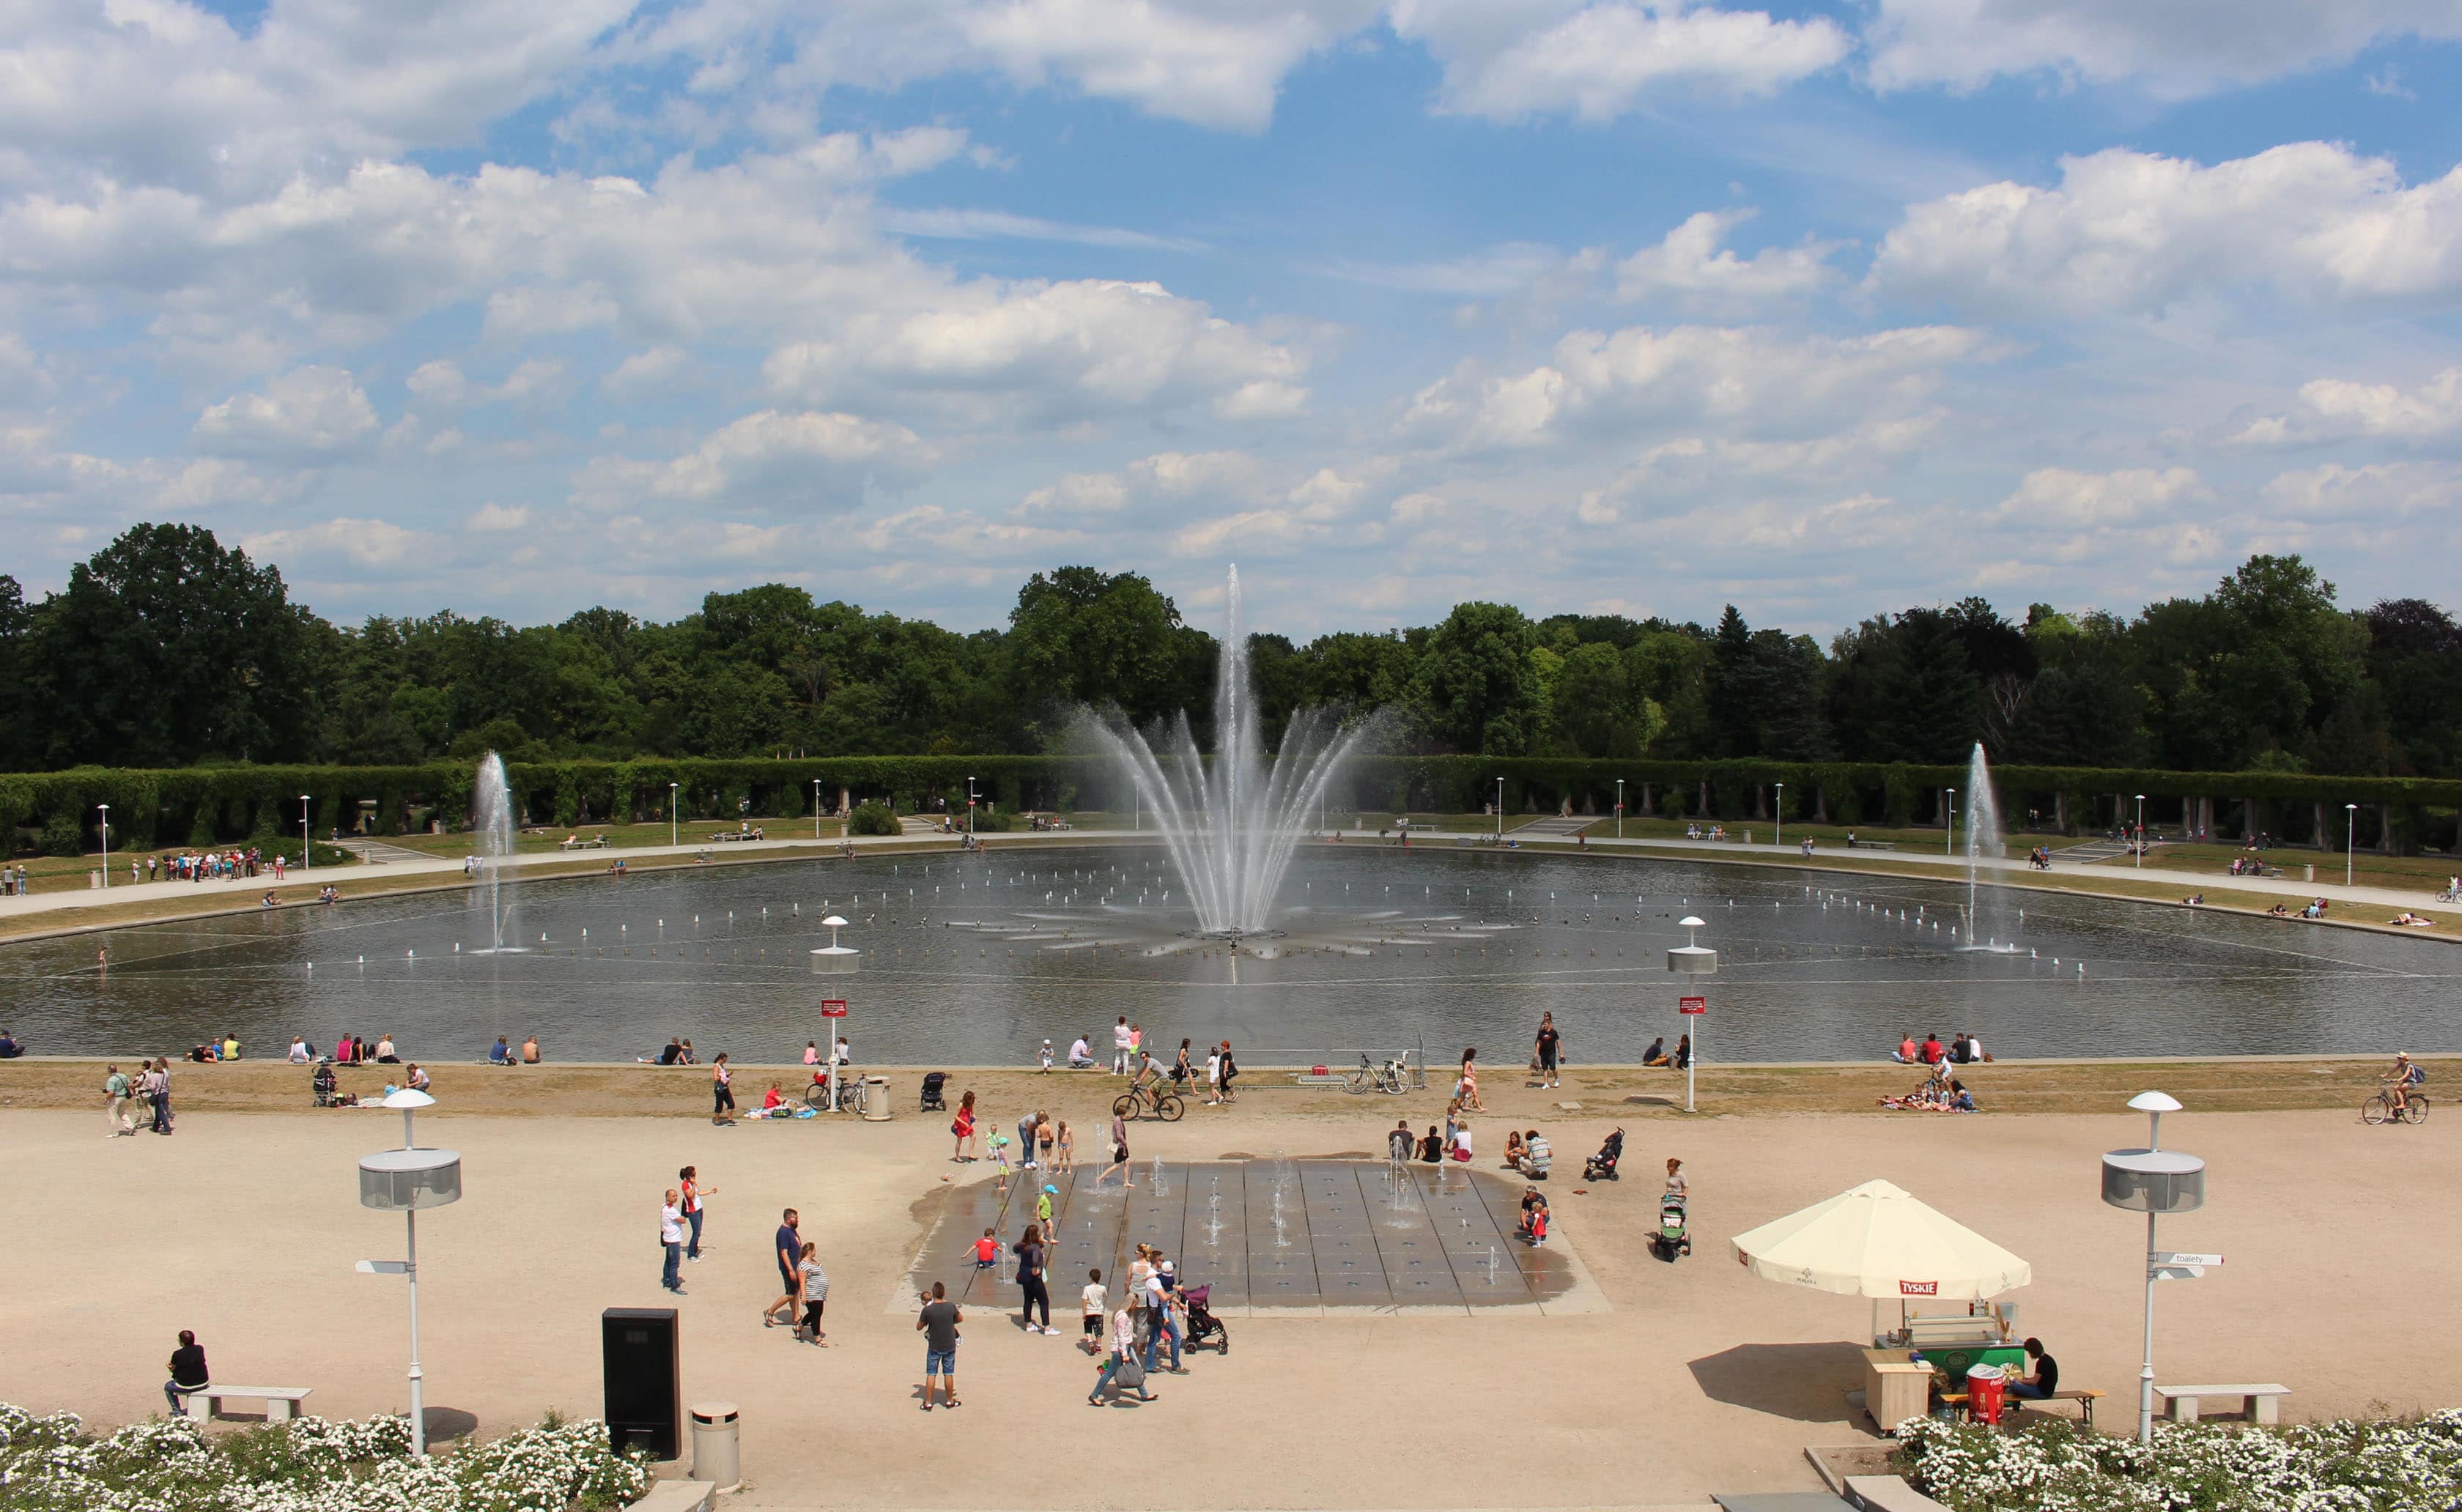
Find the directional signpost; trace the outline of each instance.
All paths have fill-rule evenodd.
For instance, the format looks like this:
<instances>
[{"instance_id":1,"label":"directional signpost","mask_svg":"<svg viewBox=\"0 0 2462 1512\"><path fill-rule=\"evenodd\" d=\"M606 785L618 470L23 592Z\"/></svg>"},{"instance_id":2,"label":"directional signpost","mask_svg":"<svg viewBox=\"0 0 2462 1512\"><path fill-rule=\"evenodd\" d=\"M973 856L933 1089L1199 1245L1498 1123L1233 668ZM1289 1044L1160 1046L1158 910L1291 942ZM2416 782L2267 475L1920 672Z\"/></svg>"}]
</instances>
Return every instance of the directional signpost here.
<instances>
[{"instance_id":1,"label":"directional signpost","mask_svg":"<svg viewBox=\"0 0 2462 1512\"><path fill-rule=\"evenodd\" d=\"M2202 1278L2209 1267L2217 1266L2224 1263L2221 1255L2163 1252L2150 1256L2149 1279L2155 1281L2190 1280Z\"/></svg>"}]
</instances>

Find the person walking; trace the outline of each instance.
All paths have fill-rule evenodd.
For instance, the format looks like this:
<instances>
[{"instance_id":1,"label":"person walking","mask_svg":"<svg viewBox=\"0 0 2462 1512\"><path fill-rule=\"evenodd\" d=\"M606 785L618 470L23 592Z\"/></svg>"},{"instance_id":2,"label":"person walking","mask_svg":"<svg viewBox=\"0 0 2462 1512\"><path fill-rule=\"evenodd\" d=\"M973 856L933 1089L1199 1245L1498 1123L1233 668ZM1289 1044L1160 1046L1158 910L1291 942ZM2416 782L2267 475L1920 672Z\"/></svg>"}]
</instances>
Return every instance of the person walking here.
<instances>
[{"instance_id":1,"label":"person walking","mask_svg":"<svg viewBox=\"0 0 2462 1512\"><path fill-rule=\"evenodd\" d=\"M1099 1173L1094 1187L1097 1191L1115 1171L1122 1176L1124 1189L1133 1188L1134 1183L1128 1171L1130 1154L1125 1114L1115 1112L1112 1119L1110 1163Z\"/></svg>"},{"instance_id":2,"label":"person walking","mask_svg":"<svg viewBox=\"0 0 2462 1512\"><path fill-rule=\"evenodd\" d=\"M163 1136L174 1133L171 1102L170 1080L167 1057L158 1056L143 1079L144 1094L152 1110L151 1132Z\"/></svg>"},{"instance_id":3,"label":"person walking","mask_svg":"<svg viewBox=\"0 0 2462 1512\"><path fill-rule=\"evenodd\" d=\"M1052 1328L1046 1274L1047 1248L1043 1240L1044 1231L1039 1223L1029 1223L1015 1249L1017 1264L1017 1281L1022 1292L1021 1321L1026 1332L1056 1336L1058 1330ZM1039 1327L1035 1320L1039 1308L1041 1321Z\"/></svg>"},{"instance_id":4,"label":"person walking","mask_svg":"<svg viewBox=\"0 0 2462 1512\"><path fill-rule=\"evenodd\" d=\"M205 1354L192 1330L183 1329L178 1332L178 1345L168 1362L169 1378L163 1386L171 1415L183 1416L187 1397L211 1383Z\"/></svg>"},{"instance_id":5,"label":"person walking","mask_svg":"<svg viewBox=\"0 0 2462 1512\"><path fill-rule=\"evenodd\" d=\"M1219 1048L1209 1049L1206 1066L1207 1091L1205 1101L1210 1106L1220 1102L1222 1052Z\"/></svg>"},{"instance_id":6,"label":"person walking","mask_svg":"<svg viewBox=\"0 0 2462 1512\"><path fill-rule=\"evenodd\" d=\"M1543 1018L1537 1033L1534 1048L1541 1076L1546 1087L1553 1088L1560 1086L1559 1064L1561 1049L1561 1037L1554 1024L1551 1012L1543 1012Z\"/></svg>"},{"instance_id":7,"label":"person walking","mask_svg":"<svg viewBox=\"0 0 2462 1512\"><path fill-rule=\"evenodd\" d=\"M731 1070L728 1065L728 1053L721 1051L712 1062L713 1111L711 1120L714 1126L733 1127L735 1103L731 1091Z\"/></svg>"},{"instance_id":8,"label":"person walking","mask_svg":"<svg viewBox=\"0 0 2462 1512\"><path fill-rule=\"evenodd\" d=\"M794 1330L797 1339L821 1347L826 1347L824 1334L820 1325L824 1312L830 1279L817 1257L817 1243L806 1241L800 1247L797 1271L803 1314Z\"/></svg>"},{"instance_id":9,"label":"person walking","mask_svg":"<svg viewBox=\"0 0 2462 1512\"><path fill-rule=\"evenodd\" d=\"M1464 1109L1474 1112L1485 1112L1478 1091L1477 1053L1476 1047L1465 1048L1462 1055L1460 1072L1456 1091L1456 1097Z\"/></svg>"},{"instance_id":10,"label":"person walking","mask_svg":"<svg viewBox=\"0 0 2462 1512\"><path fill-rule=\"evenodd\" d=\"M679 1193L672 1188L665 1192L659 1217L659 1234L663 1254L662 1287L674 1293L682 1294L680 1272L683 1235L682 1216L678 1206Z\"/></svg>"},{"instance_id":11,"label":"person walking","mask_svg":"<svg viewBox=\"0 0 2462 1512\"><path fill-rule=\"evenodd\" d=\"M1220 1054L1221 1066L1220 1101L1225 1104L1234 1103L1237 1099L1235 1081L1239 1073L1231 1042L1226 1039L1221 1043Z\"/></svg>"},{"instance_id":12,"label":"person walking","mask_svg":"<svg viewBox=\"0 0 2462 1512\"><path fill-rule=\"evenodd\" d=\"M702 1187L697 1179L697 1166L687 1165L680 1170L680 1209L689 1226L689 1238L685 1257L688 1261L697 1262L702 1258L701 1242L703 1219L703 1199L714 1194L714 1190Z\"/></svg>"},{"instance_id":13,"label":"person walking","mask_svg":"<svg viewBox=\"0 0 2462 1512\"><path fill-rule=\"evenodd\" d=\"M957 1305L946 1300L945 1283L933 1282L929 1299L920 1310L916 1326L918 1331L925 1331L927 1348L922 1393L922 1411L932 1411L935 1381L939 1382L948 1408L954 1409L962 1404L955 1395L955 1356L963 1314Z\"/></svg>"},{"instance_id":14,"label":"person walking","mask_svg":"<svg viewBox=\"0 0 2462 1512\"><path fill-rule=\"evenodd\" d=\"M1089 1405L1101 1406L1101 1394L1107 1386L1133 1387L1141 1402L1156 1400L1145 1388L1143 1371L1136 1358L1135 1324L1130 1306L1125 1303L1112 1315L1109 1347L1105 1364L1087 1398Z\"/></svg>"},{"instance_id":15,"label":"person walking","mask_svg":"<svg viewBox=\"0 0 2462 1512\"><path fill-rule=\"evenodd\" d=\"M107 1106L107 1137L115 1139L124 1135L132 1136L136 1131L128 1111L132 1093L130 1079L115 1064L108 1067L104 1091Z\"/></svg>"},{"instance_id":16,"label":"person walking","mask_svg":"<svg viewBox=\"0 0 2462 1512\"><path fill-rule=\"evenodd\" d=\"M964 1163L974 1158L967 1154L968 1143L976 1139L976 1094L970 1089L962 1094L960 1104L953 1117L951 1132L955 1137L954 1163Z\"/></svg>"},{"instance_id":17,"label":"person walking","mask_svg":"<svg viewBox=\"0 0 2462 1512\"><path fill-rule=\"evenodd\" d=\"M781 1224L773 1236L773 1256L782 1277L782 1295L763 1311L765 1328L774 1327L783 1308L788 1314L788 1321L792 1322L799 1289L800 1262L804 1247L799 1232L799 1214L794 1208L783 1210Z\"/></svg>"}]
</instances>

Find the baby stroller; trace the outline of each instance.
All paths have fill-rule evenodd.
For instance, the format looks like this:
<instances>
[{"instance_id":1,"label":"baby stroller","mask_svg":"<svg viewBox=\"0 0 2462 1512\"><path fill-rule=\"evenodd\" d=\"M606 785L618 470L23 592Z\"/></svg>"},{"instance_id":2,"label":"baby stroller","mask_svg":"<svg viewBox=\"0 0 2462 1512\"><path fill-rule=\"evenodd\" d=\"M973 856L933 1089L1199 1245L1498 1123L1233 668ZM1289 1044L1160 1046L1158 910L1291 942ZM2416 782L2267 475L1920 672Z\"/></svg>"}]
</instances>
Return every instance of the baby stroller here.
<instances>
[{"instance_id":1,"label":"baby stroller","mask_svg":"<svg viewBox=\"0 0 2462 1512\"><path fill-rule=\"evenodd\" d=\"M1692 1247L1687 1229L1687 1199L1683 1194L1668 1193L1662 1199L1659 1232L1651 1241L1653 1249L1661 1260L1672 1264L1679 1254L1691 1254Z\"/></svg>"},{"instance_id":2,"label":"baby stroller","mask_svg":"<svg viewBox=\"0 0 2462 1512\"><path fill-rule=\"evenodd\" d=\"M1619 1127L1608 1136L1600 1152L1587 1160L1584 1171L1584 1180L1620 1180L1617 1169L1624 1143L1624 1131Z\"/></svg>"},{"instance_id":3,"label":"baby stroller","mask_svg":"<svg viewBox=\"0 0 2462 1512\"><path fill-rule=\"evenodd\" d=\"M925 1074L922 1080L920 1093L920 1112L947 1111L943 1097L943 1087L947 1078L947 1072L935 1071Z\"/></svg>"},{"instance_id":4,"label":"baby stroller","mask_svg":"<svg viewBox=\"0 0 2462 1512\"><path fill-rule=\"evenodd\" d=\"M331 1063L320 1061L311 1077L315 1108L327 1108L335 1106L337 1079Z\"/></svg>"},{"instance_id":5,"label":"baby stroller","mask_svg":"<svg viewBox=\"0 0 2462 1512\"><path fill-rule=\"evenodd\" d=\"M1210 1340L1214 1342L1220 1352L1227 1355L1229 1346L1227 1326L1208 1311L1210 1285L1184 1288L1182 1295L1186 1302L1187 1344L1192 1349Z\"/></svg>"}]
</instances>

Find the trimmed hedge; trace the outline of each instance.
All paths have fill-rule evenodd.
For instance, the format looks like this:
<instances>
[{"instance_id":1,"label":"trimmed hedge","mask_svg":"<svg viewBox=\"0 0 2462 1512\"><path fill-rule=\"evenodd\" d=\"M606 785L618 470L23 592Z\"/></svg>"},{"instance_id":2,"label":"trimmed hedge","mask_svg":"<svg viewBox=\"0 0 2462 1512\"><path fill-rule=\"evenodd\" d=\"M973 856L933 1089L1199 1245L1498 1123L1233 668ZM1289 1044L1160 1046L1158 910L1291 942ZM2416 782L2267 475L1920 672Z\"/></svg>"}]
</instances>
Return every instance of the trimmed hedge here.
<instances>
[{"instance_id":1,"label":"trimmed hedge","mask_svg":"<svg viewBox=\"0 0 2462 1512\"><path fill-rule=\"evenodd\" d=\"M1329 809L1477 812L1495 797L1501 776L1507 812L1553 811L1567 801L1578 813L1611 814L1620 778L1631 812L1739 820L1770 817L1779 782L1788 818L1841 823L1938 823L1943 788L1966 786L1965 767L1837 763L1617 761L1457 756L1360 756L1327 798ZM911 813L938 799L961 814L968 777L1004 812L1059 807L1127 810L1126 783L1097 757L962 755L508 764L514 803L527 823L559 826L663 817L673 783L683 818L734 820L739 798L764 817L810 816L814 798L834 809L840 792ZM0 836L14 836L14 849L97 848L96 805L111 805L115 850L296 834L305 792L313 830L400 833L414 807L428 809L446 830L465 826L475 764L442 762L405 767L233 767L156 770L96 768L0 775ZM2065 815L2067 830L2097 830L2133 818L2133 794L2148 794L2148 821L2231 827L2215 806L2250 802L2259 812L2252 828L2309 834L2322 813L2334 830L2343 804L2359 804L2362 842L2390 849L2451 846L2462 781L2249 772L2001 767L1993 779L2013 832L2029 808Z\"/></svg>"}]
</instances>

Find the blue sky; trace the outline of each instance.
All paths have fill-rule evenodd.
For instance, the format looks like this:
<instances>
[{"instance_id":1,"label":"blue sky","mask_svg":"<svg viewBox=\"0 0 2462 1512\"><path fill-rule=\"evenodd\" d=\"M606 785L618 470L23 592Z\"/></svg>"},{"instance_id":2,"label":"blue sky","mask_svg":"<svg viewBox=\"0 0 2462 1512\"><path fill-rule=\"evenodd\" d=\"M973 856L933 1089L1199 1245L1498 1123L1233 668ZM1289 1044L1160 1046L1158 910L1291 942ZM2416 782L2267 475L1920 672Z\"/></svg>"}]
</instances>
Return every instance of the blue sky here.
<instances>
[{"instance_id":1,"label":"blue sky","mask_svg":"<svg viewBox=\"0 0 2462 1512\"><path fill-rule=\"evenodd\" d=\"M450 608L535 622L600 602L664 618L712 591L767 579L966 628L999 621L1026 572L1073 561L1144 572L1201 614L1240 560L1254 622L1298 635L1427 620L1459 598L1708 618L1732 598L1757 621L1828 632L1873 612L1966 596L2119 608L2206 586L2253 550L2305 551L2357 602L2410 593L2451 601L2462 459L2461 7L2449 0L1893 0L1755 9L1616 0L701 0L528 7L29 0L0 22L0 568L40 590L130 522L191 520L280 565L301 597L335 617Z\"/></svg>"}]
</instances>

